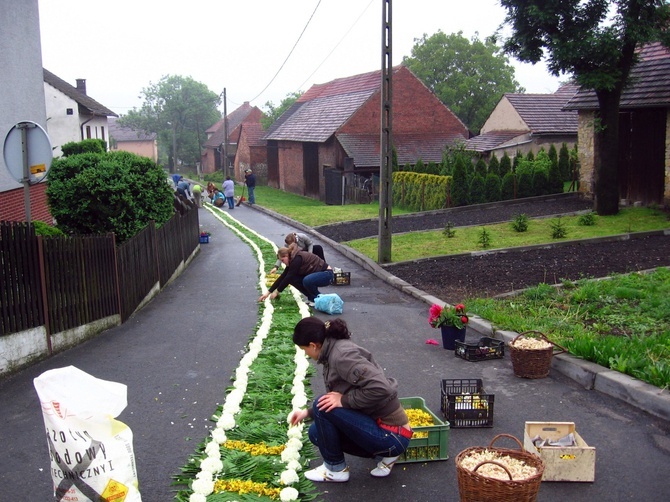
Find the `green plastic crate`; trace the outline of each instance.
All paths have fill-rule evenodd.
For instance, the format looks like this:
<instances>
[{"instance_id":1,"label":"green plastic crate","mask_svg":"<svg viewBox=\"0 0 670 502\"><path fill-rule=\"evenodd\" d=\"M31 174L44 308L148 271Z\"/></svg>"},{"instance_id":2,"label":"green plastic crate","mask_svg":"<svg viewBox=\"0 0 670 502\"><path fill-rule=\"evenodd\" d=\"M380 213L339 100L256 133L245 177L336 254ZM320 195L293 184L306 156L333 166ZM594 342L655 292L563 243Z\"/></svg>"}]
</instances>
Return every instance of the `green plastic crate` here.
<instances>
[{"instance_id":1,"label":"green plastic crate","mask_svg":"<svg viewBox=\"0 0 670 502\"><path fill-rule=\"evenodd\" d=\"M399 457L397 463L425 462L429 461L444 460L448 459L448 445L450 425L448 421L443 421L439 418L430 410L426 407L424 398L419 397L399 398L404 409L419 409L431 415L433 419L434 425L418 427L414 427L415 436L420 432L428 433L428 436L424 438L412 438L407 449L404 454Z\"/></svg>"}]
</instances>

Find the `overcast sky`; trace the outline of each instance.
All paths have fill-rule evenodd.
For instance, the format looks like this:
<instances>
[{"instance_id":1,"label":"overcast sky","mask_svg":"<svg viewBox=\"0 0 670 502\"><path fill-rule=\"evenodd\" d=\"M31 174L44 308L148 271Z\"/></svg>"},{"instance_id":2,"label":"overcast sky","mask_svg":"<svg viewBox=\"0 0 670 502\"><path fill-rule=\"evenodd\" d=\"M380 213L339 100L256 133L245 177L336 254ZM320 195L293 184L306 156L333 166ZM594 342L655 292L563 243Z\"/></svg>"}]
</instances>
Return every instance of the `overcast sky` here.
<instances>
[{"instance_id":1,"label":"overcast sky","mask_svg":"<svg viewBox=\"0 0 670 502\"><path fill-rule=\"evenodd\" d=\"M382 0L116 0L112 2L85 0L39 0L43 66L74 86L77 78L86 78L88 95L120 115L142 104L141 91L165 75L190 76L218 94L226 88L228 114L247 100L262 109L269 100L277 106L286 95L295 91L306 91L311 85L379 69L381 65L382 23ZM496 0L393 0L392 5L392 52L394 66L410 55L416 39L442 31L447 34L461 32L469 39L478 32L481 39L493 33L504 19L505 12ZM556 90L560 79L549 75L544 65L521 64L512 59L518 82L531 93L550 93Z\"/></svg>"}]
</instances>

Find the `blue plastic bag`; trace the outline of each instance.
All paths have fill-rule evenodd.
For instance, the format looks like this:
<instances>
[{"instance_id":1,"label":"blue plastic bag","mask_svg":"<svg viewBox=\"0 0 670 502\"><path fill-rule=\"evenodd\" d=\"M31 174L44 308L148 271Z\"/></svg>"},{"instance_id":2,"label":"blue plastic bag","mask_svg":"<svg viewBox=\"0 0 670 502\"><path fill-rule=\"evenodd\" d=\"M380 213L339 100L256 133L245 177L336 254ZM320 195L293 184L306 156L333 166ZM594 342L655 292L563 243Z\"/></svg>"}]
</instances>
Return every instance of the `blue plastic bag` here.
<instances>
[{"instance_id":1,"label":"blue plastic bag","mask_svg":"<svg viewBox=\"0 0 670 502\"><path fill-rule=\"evenodd\" d=\"M333 293L334 294L321 294L316 297L314 301L315 309L328 314L341 314L343 310L344 301L338 295Z\"/></svg>"}]
</instances>

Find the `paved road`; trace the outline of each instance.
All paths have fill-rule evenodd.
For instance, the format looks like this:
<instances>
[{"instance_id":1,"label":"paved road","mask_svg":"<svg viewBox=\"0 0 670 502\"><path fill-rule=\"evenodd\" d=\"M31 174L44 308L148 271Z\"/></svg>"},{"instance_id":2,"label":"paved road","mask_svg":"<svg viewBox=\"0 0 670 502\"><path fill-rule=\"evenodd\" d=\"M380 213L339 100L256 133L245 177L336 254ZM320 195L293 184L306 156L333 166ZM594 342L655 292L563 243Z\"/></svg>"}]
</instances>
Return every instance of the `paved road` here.
<instances>
[{"instance_id":1,"label":"paved road","mask_svg":"<svg viewBox=\"0 0 670 502\"><path fill-rule=\"evenodd\" d=\"M144 502L166 502L172 499L171 479L207 432L209 417L223 398L243 348L257 324L256 263L249 249L205 210L200 210L201 225L213 235L183 274L125 324L101 334L97 338L36 365L0 382L0 445L0 502L51 500L51 480L41 412L32 380L48 369L72 365L99 377L128 385L128 406L119 418L132 428L140 485ZM670 459L670 424L603 394L586 390L553 369L548 379L522 380L513 375L510 358L474 363L455 358L452 353L424 342L440 335L427 324L428 304L389 285L324 242L327 262L352 273L351 286L332 287L345 301L345 318L357 342L369 348L390 375L399 379L401 396L421 396L435 413L440 414L440 381L444 378L482 378L487 392L495 395L494 428L451 429L448 461L398 465L388 479L370 478L371 460L351 459L352 476L348 484L320 485L325 501L373 500L457 501L458 495L454 457L466 447L485 445L498 433L510 433L522 439L525 421L573 421L586 442L597 448L596 483L542 483L538 501L587 501L670 500L670 481L666 475ZM244 205L231 212L243 223L279 244L294 227ZM313 383L316 392L323 388L318 376ZM468 342L479 338L468 332Z\"/></svg>"}]
</instances>

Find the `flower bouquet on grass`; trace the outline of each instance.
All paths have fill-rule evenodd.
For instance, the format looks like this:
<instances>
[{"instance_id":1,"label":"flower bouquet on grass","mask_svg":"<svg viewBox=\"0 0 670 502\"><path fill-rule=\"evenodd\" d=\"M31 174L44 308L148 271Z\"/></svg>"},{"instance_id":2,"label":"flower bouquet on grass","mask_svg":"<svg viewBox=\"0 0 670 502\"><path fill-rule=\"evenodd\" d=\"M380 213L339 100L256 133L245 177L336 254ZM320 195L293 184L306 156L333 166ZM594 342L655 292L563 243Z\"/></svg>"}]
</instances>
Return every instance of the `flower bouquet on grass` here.
<instances>
[{"instance_id":1,"label":"flower bouquet on grass","mask_svg":"<svg viewBox=\"0 0 670 502\"><path fill-rule=\"evenodd\" d=\"M458 304L454 306L433 304L429 311L429 324L434 328L441 328L442 333L443 347L449 350L455 350L455 340L463 342L465 338L466 325L469 321L464 304Z\"/></svg>"}]
</instances>

